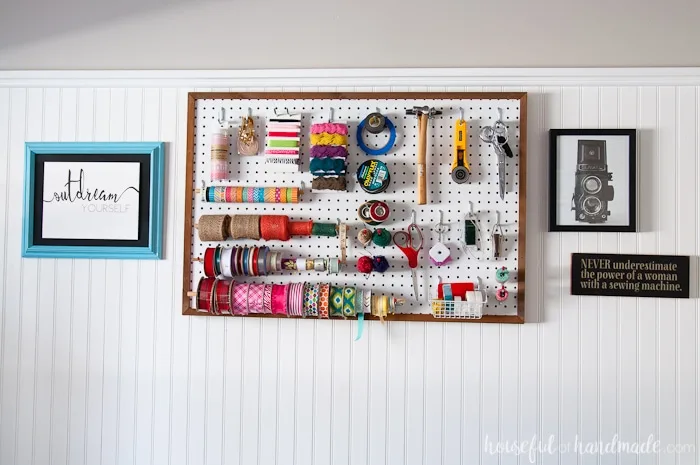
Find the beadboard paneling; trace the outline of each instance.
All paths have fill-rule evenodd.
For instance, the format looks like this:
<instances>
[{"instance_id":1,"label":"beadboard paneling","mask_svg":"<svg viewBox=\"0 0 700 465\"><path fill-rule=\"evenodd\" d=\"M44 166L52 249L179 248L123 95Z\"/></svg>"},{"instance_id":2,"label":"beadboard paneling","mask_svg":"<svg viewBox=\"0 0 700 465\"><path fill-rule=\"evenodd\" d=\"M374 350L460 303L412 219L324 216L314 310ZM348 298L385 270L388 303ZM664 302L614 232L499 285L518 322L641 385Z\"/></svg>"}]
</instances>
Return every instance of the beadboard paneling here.
<instances>
[{"instance_id":1,"label":"beadboard paneling","mask_svg":"<svg viewBox=\"0 0 700 465\"><path fill-rule=\"evenodd\" d=\"M370 77L321 72L306 81L295 71L253 85L245 71L235 89L195 87L206 80L176 74L128 74L122 88L111 75L0 75L0 395L0 464L337 464L528 464L528 456L490 456L484 449L485 439L517 441L554 436L555 441L645 441L650 434L664 444L691 444L697 452L684 454L587 456L536 453L537 463L691 464L700 462L698 428L698 301L569 296L570 254L574 252L699 254L700 218L700 128L700 72L634 73L614 69L597 73L538 75L527 71L501 74L501 83L482 88L484 72L466 76L428 71L395 75L396 87L377 87ZM182 239L186 96L189 90L272 90L526 90L529 94L527 324L521 326L395 322L368 324L363 339L354 343L355 327L349 322L181 317L179 306ZM89 260L21 260L20 251L24 140L155 140L167 141L165 259L157 262ZM640 234L547 233L547 128L633 127L639 129ZM387 78L385 72L377 72L374 82Z\"/></svg>"}]
</instances>

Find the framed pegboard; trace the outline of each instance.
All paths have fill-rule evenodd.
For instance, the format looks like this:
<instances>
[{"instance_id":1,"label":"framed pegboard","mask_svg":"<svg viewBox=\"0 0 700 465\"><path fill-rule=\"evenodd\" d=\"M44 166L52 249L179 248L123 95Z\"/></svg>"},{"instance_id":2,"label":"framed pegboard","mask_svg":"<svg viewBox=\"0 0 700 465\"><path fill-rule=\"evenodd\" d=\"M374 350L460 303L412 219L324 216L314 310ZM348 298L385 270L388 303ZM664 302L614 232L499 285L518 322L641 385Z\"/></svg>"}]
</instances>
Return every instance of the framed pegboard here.
<instances>
[{"instance_id":1,"label":"framed pegboard","mask_svg":"<svg viewBox=\"0 0 700 465\"><path fill-rule=\"evenodd\" d=\"M338 275L331 275L321 272L295 272L243 279L250 282L282 283L306 281L370 287L376 292L407 298L407 303L388 320L421 321L461 321L511 323L524 323L527 94L523 92L509 93L420 92L414 93L284 93L277 92L232 93L192 92L188 101L183 278L183 315L209 315L193 309L193 299L188 295L203 275L202 264L192 261L192 257L201 257L205 248L216 244L200 242L194 225L201 214L284 214L295 220L341 221L350 224L348 262ZM252 114L260 141L264 143L266 120L282 107L302 114L301 164L299 173L267 173L263 156L239 157L232 149L229 154L229 180L209 182L209 135L220 127L218 119L222 106L228 118ZM308 153L310 124L328 121L331 107L334 120L348 123L347 192L311 192ZM410 222L411 211L415 210L425 240L418 267L419 301L414 300L411 274L405 256L395 247L380 248L373 245L364 250L356 240L357 232L365 226L357 217L357 209L363 202L373 199L385 200L392 209L391 218L381 226L393 231L404 230ZM479 281L489 297L481 320L434 319L429 300L435 297L439 278L444 282ZM299 186L303 181L306 188L299 204L225 203L204 203L195 192L203 180L209 185ZM397 140L388 155L369 158L355 142L356 125L377 108L397 126ZM441 109L442 114L429 121L427 142L428 204L416 205L416 148L418 136L417 119L404 111L417 105L426 105ZM336 238L297 237L288 242L228 241L232 245L265 245L295 258L340 256ZM503 201L499 195L496 154L490 145L479 139L479 128L491 125L500 114L508 127L509 142L515 157L506 160L506 192ZM462 112L468 126L468 155L473 172L468 183L456 185L450 177L453 154L454 123ZM359 188L354 175L359 165L370 158L377 158L386 163L391 173L391 183L387 191L373 196ZM451 229L444 238L451 251L452 262L438 268L429 262L427 252L439 240L433 226L438 222L440 210ZM458 246L458 239L463 233L465 215L471 211L477 216L480 229L478 250L465 251ZM358 257L369 254L387 256L392 268L382 274L363 275L354 268ZM510 272L510 280L505 284L510 295L500 303L493 297L498 286L494 273L504 265ZM500 258L492 258L490 233L498 220L504 230ZM368 144L383 145L388 135L364 136ZM273 317L277 315L257 314L248 316Z\"/></svg>"}]
</instances>

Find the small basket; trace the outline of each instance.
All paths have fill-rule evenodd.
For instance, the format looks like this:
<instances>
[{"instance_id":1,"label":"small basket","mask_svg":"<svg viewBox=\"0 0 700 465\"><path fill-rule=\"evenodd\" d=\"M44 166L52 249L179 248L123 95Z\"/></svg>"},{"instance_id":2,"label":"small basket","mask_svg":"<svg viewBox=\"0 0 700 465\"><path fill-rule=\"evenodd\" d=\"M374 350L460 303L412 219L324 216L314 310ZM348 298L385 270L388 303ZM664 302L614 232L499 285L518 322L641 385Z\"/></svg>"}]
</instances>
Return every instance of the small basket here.
<instances>
[{"instance_id":1,"label":"small basket","mask_svg":"<svg viewBox=\"0 0 700 465\"><path fill-rule=\"evenodd\" d=\"M448 319L478 319L482 318L482 313L486 298L482 301L431 300L432 313L435 318Z\"/></svg>"}]
</instances>

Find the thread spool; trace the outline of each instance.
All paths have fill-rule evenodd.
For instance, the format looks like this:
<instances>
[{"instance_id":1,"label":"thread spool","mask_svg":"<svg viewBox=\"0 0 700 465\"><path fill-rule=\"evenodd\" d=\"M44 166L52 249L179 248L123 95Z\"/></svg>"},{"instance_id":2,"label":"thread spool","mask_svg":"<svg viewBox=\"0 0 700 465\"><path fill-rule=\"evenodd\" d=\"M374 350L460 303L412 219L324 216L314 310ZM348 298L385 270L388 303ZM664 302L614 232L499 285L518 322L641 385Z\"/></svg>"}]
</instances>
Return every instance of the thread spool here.
<instances>
[{"instance_id":1,"label":"thread spool","mask_svg":"<svg viewBox=\"0 0 700 465\"><path fill-rule=\"evenodd\" d=\"M260 229L261 215L235 215L231 218L230 225L230 236L234 239L252 239L256 240L260 239Z\"/></svg>"},{"instance_id":2,"label":"thread spool","mask_svg":"<svg viewBox=\"0 0 700 465\"><path fill-rule=\"evenodd\" d=\"M231 219L228 215L202 215L199 220L197 229L198 231L199 239L203 242L207 242L222 241L226 240Z\"/></svg>"}]
</instances>

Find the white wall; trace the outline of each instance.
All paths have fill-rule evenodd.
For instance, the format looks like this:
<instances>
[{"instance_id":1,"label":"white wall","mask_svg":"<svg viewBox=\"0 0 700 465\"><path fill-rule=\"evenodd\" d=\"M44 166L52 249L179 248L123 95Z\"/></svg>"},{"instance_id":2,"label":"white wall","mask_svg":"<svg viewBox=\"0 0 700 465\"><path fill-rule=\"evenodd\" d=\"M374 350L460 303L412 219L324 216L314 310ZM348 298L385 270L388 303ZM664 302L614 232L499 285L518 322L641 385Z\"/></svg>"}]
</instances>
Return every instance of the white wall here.
<instances>
[{"instance_id":1,"label":"white wall","mask_svg":"<svg viewBox=\"0 0 700 465\"><path fill-rule=\"evenodd\" d=\"M649 71L470 71L403 71L330 73L222 73L207 79L180 73L0 74L0 464L366 464L528 463L528 456L489 456L483 449L485 437L510 441L553 438L560 443L599 441L646 441L650 434L664 444L687 443L700 452L698 423L700 310L697 299L681 301L569 296L569 256L573 252L700 254L699 234L700 210L700 69ZM180 316L186 98L188 90L217 88L268 89L382 90L387 78L398 84L392 90L526 90L529 94L527 293L527 324L519 326L446 323L370 323L361 342L353 342L354 326L349 322L190 317ZM165 260L154 262L87 260L20 260L24 140L144 140L168 141ZM554 127L622 127L639 129L641 234L546 233L547 129ZM696 464L700 459L697 453L606 457L537 454L538 463ZM363 83L362 87L347 86L349 80Z\"/></svg>"},{"instance_id":2,"label":"white wall","mask_svg":"<svg viewBox=\"0 0 700 465\"><path fill-rule=\"evenodd\" d=\"M588 0L575 2L552 0L509 0L487 1L461 0L234 0L224 1L202 0L0 0L0 69L219 69L380 67L659 66L700 66L699 2L695 0Z\"/></svg>"}]
</instances>

